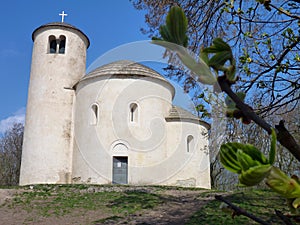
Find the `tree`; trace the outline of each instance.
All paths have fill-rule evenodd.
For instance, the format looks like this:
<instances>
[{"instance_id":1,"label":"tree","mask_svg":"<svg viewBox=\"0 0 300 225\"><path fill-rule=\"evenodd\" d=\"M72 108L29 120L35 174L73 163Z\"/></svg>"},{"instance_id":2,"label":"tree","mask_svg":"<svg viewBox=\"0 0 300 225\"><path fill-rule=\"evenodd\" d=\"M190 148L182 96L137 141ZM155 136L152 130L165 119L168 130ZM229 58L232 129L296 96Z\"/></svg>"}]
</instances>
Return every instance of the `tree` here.
<instances>
[{"instance_id":1,"label":"tree","mask_svg":"<svg viewBox=\"0 0 300 225\"><path fill-rule=\"evenodd\" d=\"M11 185L18 185L19 181L20 170L21 158L23 138L24 126L20 123L16 123L8 130L7 130L0 140L0 185L10 186Z\"/></svg>"},{"instance_id":2,"label":"tree","mask_svg":"<svg viewBox=\"0 0 300 225\"><path fill-rule=\"evenodd\" d=\"M167 1L138 0L132 2L136 8L147 10L146 22L149 26L149 30L142 30L152 36L161 33L161 29L166 13L172 5L179 5L187 16L187 34L189 41L186 46L198 56L204 46L209 46L215 36L224 37L229 44L231 59L237 61L234 65L235 85L225 80L221 81L222 77L218 77L218 82L222 91L226 92L227 94L243 112L244 117L255 122L270 134L272 126L256 115L266 116L281 108L291 112L297 106L300 95L299 91L300 83L300 59L297 52L300 39L298 29L298 22L300 18L296 13L300 5L299 1L272 1L266 0L240 1L205 1L187 0ZM277 124L277 130L281 131L278 138L282 145L289 149L296 158L300 161L300 147L287 131L283 123ZM233 90L240 90L249 97L253 93L260 93L260 98L264 100L262 105L257 108L250 107L245 104L247 96L243 103ZM196 82L186 71L176 72L176 76L185 78L185 85L194 87ZM175 66L169 66L173 70ZM172 60L174 55L170 54ZM177 62L182 60L177 58Z\"/></svg>"},{"instance_id":3,"label":"tree","mask_svg":"<svg viewBox=\"0 0 300 225\"><path fill-rule=\"evenodd\" d=\"M197 55L198 55L203 47L211 45L214 38L220 37L227 41L232 48L235 59L238 63L236 73L239 78L236 84L235 88L251 95L253 93L260 93L260 97L265 104L255 109L255 112L265 117L280 109L282 113L284 108L285 112L294 110L300 99L299 86L300 88L300 68L299 43L300 39L299 32L299 26L300 16L298 15L300 4L299 0L282 1L276 0L254 0L250 1L236 0L166 0L162 1L146 0L131 0L137 10L146 10L145 21L149 28L143 28L142 32L149 35L149 37L158 36L160 26L165 22L165 17L171 6L176 5L180 6L184 11L188 21L188 27L187 34L189 38L188 48ZM184 81L185 89L188 90L196 86L196 82L186 70L181 70L173 66L168 66L169 74Z\"/></svg>"},{"instance_id":4,"label":"tree","mask_svg":"<svg viewBox=\"0 0 300 225\"><path fill-rule=\"evenodd\" d=\"M276 146L277 136L281 145L285 146L300 162L300 147L291 134L285 127L283 119L274 128L262 118L256 114L252 107L245 103L246 92L236 92L231 88L237 82L238 78L236 74L236 61L233 54L232 48L220 38L214 38L212 45L201 50L199 56L194 56L185 48L188 44L187 28L188 24L187 19L182 9L177 6L175 6L170 9L166 19L166 24L160 26L160 37L152 37L152 43L165 47L167 50L172 51L185 66L197 75L198 81L204 84L213 85L215 93L223 92L227 95L225 100L226 106L226 116L239 119L245 124L250 124L251 120L271 135L270 149L267 158L259 149L252 145L233 142L222 144L220 152L220 160L223 166L228 170L234 173L238 174L238 178L241 185L250 186L256 185L265 179L267 185L276 192L287 198L293 213L300 214L298 208L300 208L300 179L296 176L289 177L287 174L274 165L276 158ZM267 10L271 10L271 5L269 0L259 1Z\"/></svg>"},{"instance_id":5,"label":"tree","mask_svg":"<svg viewBox=\"0 0 300 225\"><path fill-rule=\"evenodd\" d=\"M210 136L210 140L211 172L211 179L212 187L221 190L232 190L238 188L236 184L238 180L236 176L232 176L232 173L228 173L228 171L224 170L220 163L219 150L222 144L228 142L233 142L248 143L254 145L263 152L264 155L267 155L270 148L269 135L264 130L254 123L248 125L243 123L239 120L232 118L224 118L224 112L220 111L218 115L213 114ZM299 163L282 145L277 145L277 152L275 165L283 171L285 171L290 175L296 174L300 175L299 167ZM281 119L285 120L286 125L289 127L289 131L293 134L295 138L299 140L300 129L299 112L299 104L297 108L290 112L283 114L279 111L279 115L274 114L267 117L271 121L278 121ZM253 95L251 98L251 102L255 105L261 105L260 99ZM221 106L216 108L222 108ZM214 109L215 112L218 109Z\"/></svg>"}]
</instances>

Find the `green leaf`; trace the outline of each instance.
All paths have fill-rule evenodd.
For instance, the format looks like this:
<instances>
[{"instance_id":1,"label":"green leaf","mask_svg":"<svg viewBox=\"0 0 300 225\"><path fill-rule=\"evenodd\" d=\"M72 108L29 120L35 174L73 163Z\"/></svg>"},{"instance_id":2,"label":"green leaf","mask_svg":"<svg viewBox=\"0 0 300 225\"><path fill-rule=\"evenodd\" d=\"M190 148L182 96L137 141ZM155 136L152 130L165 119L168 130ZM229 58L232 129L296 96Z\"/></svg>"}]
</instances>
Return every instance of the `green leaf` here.
<instances>
[{"instance_id":1,"label":"green leaf","mask_svg":"<svg viewBox=\"0 0 300 225\"><path fill-rule=\"evenodd\" d=\"M222 144L220 150L220 161L224 168L234 173L240 173L242 169L239 162L238 162L236 153L235 149L232 149L230 145L226 144Z\"/></svg>"},{"instance_id":2,"label":"green leaf","mask_svg":"<svg viewBox=\"0 0 300 225\"><path fill-rule=\"evenodd\" d=\"M276 144L277 140L276 136L276 132L273 128L272 130L271 137L271 146L269 154L269 162L272 166L274 164L276 156Z\"/></svg>"},{"instance_id":3,"label":"green leaf","mask_svg":"<svg viewBox=\"0 0 300 225\"><path fill-rule=\"evenodd\" d=\"M167 26L166 25L162 25L159 30L161 35L164 41L165 40L171 42L173 42L173 38Z\"/></svg>"},{"instance_id":4,"label":"green leaf","mask_svg":"<svg viewBox=\"0 0 300 225\"><path fill-rule=\"evenodd\" d=\"M230 60L232 57L231 52L227 51L223 51L221 52L217 52L209 61L209 66L215 67L222 66L224 65L226 61Z\"/></svg>"},{"instance_id":5,"label":"green leaf","mask_svg":"<svg viewBox=\"0 0 300 225\"><path fill-rule=\"evenodd\" d=\"M251 156L252 159L257 161L262 164L269 164L269 163L266 157L254 146L250 144L245 144L234 142L230 143L226 143L232 148L237 150L236 151L239 149L250 156Z\"/></svg>"},{"instance_id":6,"label":"green leaf","mask_svg":"<svg viewBox=\"0 0 300 225\"><path fill-rule=\"evenodd\" d=\"M294 179L289 177L283 172L279 169L275 167L272 167L272 168L266 182L269 187L276 192L287 198L299 198L300 196L300 184Z\"/></svg>"},{"instance_id":7,"label":"green leaf","mask_svg":"<svg viewBox=\"0 0 300 225\"><path fill-rule=\"evenodd\" d=\"M236 63L232 53L231 47L224 41L220 38L215 38L213 41L213 45L207 48L203 49L203 53L209 54L210 53L214 54L210 59L208 62L209 67L210 66L218 72L219 71L223 71L226 76L226 77L229 81L234 82L238 79L235 75L236 71ZM230 65L227 66L225 62L229 61Z\"/></svg>"},{"instance_id":8,"label":"green leaf","mask_svg":"<svg viewBox=\"0 0 300 225\"><path fill-rule=\"evenodd\" d=\"M204 49L203 48L203 52L208 53L215 53L219 52L219 49L215 46L213 45L211 46Z\"/></svg>"},{"instance_id":9,"label":"green leaf","mask_svg":"<svg viewBox=\"0 0 300 225\"><path fill-rule=\"evenodd\" d=\"M253 160L255 160L261 163L262 164L269 164L267 159L261 151L259 150L254 146L250 144L245 144L243 149L242 150L247 154L251 156Z\"/></svg>"},{"instance_id":10,"label":"green leaf","mask_svg":"<svg viewBox=\"0 0 300 225\"><path fill-rule=\"evenodd\" d=\"M219 48L219 51L227 51L231 52L231 47L224 41L220 38L215 38L213 41L213 43L218 50Z\"/></svg>"},{"instance_id":11,"label":"green leaf","mask_svg":"<svg viewBox=\"0 0 300 225\"><path fill-rule=\"evenodd\" d=\"M227 155L220 154L220 161L224 168L231 172L239 174L241 171L241 169L238 164L233 164L231 160L227 158Z\"/></svg>"},{"instance_id":12,"label":"green leaf","mask_svg":"<svg viewBox=\"0 0 300 225\"><path fill-rule=\"evenodd\" d=\"M200 57L198 61L196 61L186 50L183 54L179 53L178 52L178 56L184 65L194 73L196 74L198 79L196 80L204 84L215 84L217 81L215 77L211 72L209 67L208 66Z\"/></svg>"},{"instance_id":13,"label":"green leaf","mask_svg":"<svg viewBox=\"0 0 300 225\"><path fill-rule=\"evenodd\" d=\"M252 167L262 165L257 161L252 159L252 157L241 150L239 149L237 152L237 159L240 164L242 168L242 171L245 171Z\"/></svg>"},{"instance_id":14,"label":"green leaf","mask_svg":"<svg viewBox=\"0 0 300 225\"><path fill-rule=\"evenodd\" d=\"M251 186L259 184L270 172L272 167L271 165L267 164L268 165L263 165L252 167L245 171L242 171L242 172L239 177L239 179L240 183L247 186Z\"/></svg>"},{"instance_id":15,"label":"green leaf","mask_svg":"<svg viewBox=\"0 0 300 225\"><path fill-rule=\"evenodd\" d=\"M208 65L209 64L209 60L208 53L203 51L203 49L201 49L200 54L201 55L199 55L202 60Z\"/></svg>"},{"instance_id":16,"label":"green leaf","mask_svg":"<svg viewBox=\"0 0 300 225\"><path fill-rule=\"evenodd\" d=\"M188 43L188 38L186 34L187 30L188 22L186 17L183 11L180 7L176 6L173 6L170 10L167 16L166 21L166 25L162 26L160 30L161 33L160 33L164 40L170 42L186 47Z\"/></svg>"},{"instance_id":17,"label":"green leaf","mask_svg":"<svg viewBox=\"0 0 300 225\"><path fill-rule=\"evenodd\" d=\"M235 77L236 70L235 65L231 65L230 67L229 65L227 72L226 71L226 76L229 81L235 82L237 79L236 75Z\"/></svg>"},{"instance_id":18,"label":"green leaf","mask_svg":"<svg viewBox=\"0 0 300 225\"><path fill-rule=\"evenodd\" d=\"M292 205L295 209L300 207L300 197L298 198L296 198L292 203Z\"/></svg>"},{"instance_id":19,"label":"green leaf","mask_svg":"<svg viewBox=\"0 0 300 225\"><path fill-rule=\"evenodd\" d=\"M208 66L200 57L198 61L197 61L190 55L187 49L182 46L169 42L158 40L152 40L152 43L164 47L169 50L173 51L177 53L177 55L184 65L193 72L193 73L197 75L198 81L205 84L209 84L211 85L216 83L217 81L215 77L210 70Z\"/></svg>"},{"instance_id":20,"label":"green leaf","mask_svg":"<svg viewBox=\"0 0 300 225\"><path fill-rule=\"evenodd\" d=\"M213 45L209 47L204 49L203 51L207 53L216 53L220 52L227 51L231 53L231 49L229 45L220 38L215 38L213 41Z\"/></svg>"}]
</instances>

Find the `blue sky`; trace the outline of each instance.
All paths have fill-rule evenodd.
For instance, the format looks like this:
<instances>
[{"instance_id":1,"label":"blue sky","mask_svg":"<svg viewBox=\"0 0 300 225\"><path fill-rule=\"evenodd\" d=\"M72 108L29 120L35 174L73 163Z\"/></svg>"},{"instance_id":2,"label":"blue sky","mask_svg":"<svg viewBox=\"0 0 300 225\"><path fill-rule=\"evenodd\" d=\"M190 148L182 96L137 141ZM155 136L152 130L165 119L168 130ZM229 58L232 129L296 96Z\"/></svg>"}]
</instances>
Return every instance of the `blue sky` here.
<instances>
[{"instance_id":1,"label":"blue sky","mask_svg":"<svg viewBox=\"0 0 300 225\"><path fill-rule=\"evenodd\" d=\"M32 32L38 27L49 22L60 22L61 20L58 14L63 10L68 14L64 21L75 26L81 30L89 37L91 44L87 53L87 67L94 63L100 56L120 46L132 46L133 49L137 49L134 43L150 39L139 31L141 27L145 27L144 20L144 12L135 10L131 3L126 0L101 1L97 0L82 1L78 0L28 0L24 1L18 0L11 0L1 2L0 26L2 31L0 37L0 61L2 82L0 84L0 102L1 106L0 115L0 133L4 131L13 121L23 121L24 117L27 98L27 91L30 72L31 56L33 43L31 37Z\"/></svg>"}]
</instances>

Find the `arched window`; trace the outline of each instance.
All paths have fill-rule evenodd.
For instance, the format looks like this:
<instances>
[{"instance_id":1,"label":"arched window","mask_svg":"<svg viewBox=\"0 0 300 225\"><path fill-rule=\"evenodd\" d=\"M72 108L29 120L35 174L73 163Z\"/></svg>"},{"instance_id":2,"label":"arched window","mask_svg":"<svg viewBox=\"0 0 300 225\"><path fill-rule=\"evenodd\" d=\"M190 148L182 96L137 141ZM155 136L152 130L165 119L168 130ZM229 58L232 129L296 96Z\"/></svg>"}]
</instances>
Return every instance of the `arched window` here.
<instances>
[{"instance_id":1,"label":"arched window","mask_svg":"<svg viewBox=\"0 0 300 225\"><path fill-rule=\"evenodd\" d=\"M187 138L187 152L189 152L193 150L194 146L194 139L192 135L189 135Z\"/></svg>"},{"instance_id":2,"label":"arched window","mask_svg":"<svg viewBox=\"0 0 300 225\"><path fill-rule=\"evenodd\" d=\"M130 122L137 122L138 120L138 105L136 103L132 103L131 105L130 103Z\"/></svg>"},{"instance_id":3,"label":"arched window","mask_svg":"<svg viewBox=\"0 0 300 225\"><path fill-rule=\"evenodd\" d=\"M91 107L90 120L90 125L97 125L99 117L99 108L97 104L93 104Z\"/></svg>"},{"instance_id":4,"label":"arched window","mask_svg":"<svg viewBox=\"0 0 300 225\"><path fill-rule=\"evenodd\" d=\"M59 39L59 52L60 54L64 54L65 52L66 41L66 37L62 35L61 35Z\"/></svg>"},{"instance_id":5,"label":"arched window","mask_svg":"<svg viewBox=\"0 0 300 225\"><path fill-rule=\"evenodd\" d=\"M49 53L56 53L57 49L57 42L55 36L51 35L50 37L49 35Z\"/></svg>"}]
</instances>

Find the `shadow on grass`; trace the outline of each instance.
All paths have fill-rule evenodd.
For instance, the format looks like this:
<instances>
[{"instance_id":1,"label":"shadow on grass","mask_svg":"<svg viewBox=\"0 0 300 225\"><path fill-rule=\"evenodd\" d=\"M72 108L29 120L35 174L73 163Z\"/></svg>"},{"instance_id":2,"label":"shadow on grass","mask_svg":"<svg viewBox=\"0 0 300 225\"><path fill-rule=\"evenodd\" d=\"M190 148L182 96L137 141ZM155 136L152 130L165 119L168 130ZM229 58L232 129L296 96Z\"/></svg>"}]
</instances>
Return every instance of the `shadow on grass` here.
<instances>
[{"instance_id":1,"label":"shadow on grass","mask_svg":"<svg viewBox=\"0 0 300 225\"><path fill-rule=\"evenodd\" d=\"M225 196L228 200L237 206L242 208L260 218L271 224L282 224L282 222L275 214L275 209L285 212L289 211L286 205L286 200L275 193L269 190L246 190L242 192L238 192ZM228 208L224 208L224 204L214 199L205 206L195 213L190 219L186 225L193 225L222 224L226 225L237 224L258 224L247 217L241 216L232 216L232 212ZM219 206L223 206L222 208Z\"/></svg>"}]
</instances>

